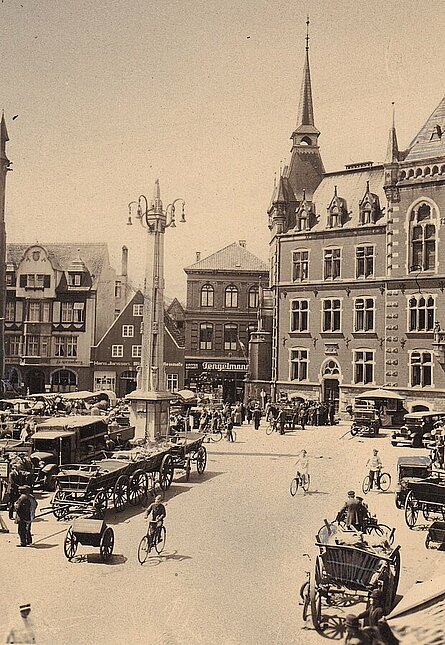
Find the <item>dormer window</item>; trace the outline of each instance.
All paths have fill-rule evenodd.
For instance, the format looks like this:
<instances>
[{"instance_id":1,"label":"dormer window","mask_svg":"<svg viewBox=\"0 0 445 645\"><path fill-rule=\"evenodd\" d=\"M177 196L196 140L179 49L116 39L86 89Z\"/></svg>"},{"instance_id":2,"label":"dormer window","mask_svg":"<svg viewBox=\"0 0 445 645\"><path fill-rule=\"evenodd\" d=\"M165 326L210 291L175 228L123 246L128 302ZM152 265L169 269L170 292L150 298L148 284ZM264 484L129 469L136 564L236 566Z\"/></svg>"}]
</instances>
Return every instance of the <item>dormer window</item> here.
<instances>
[{"instance_id":1,"label":"dormer window","mask_svg":"<svg viewBox=\"0 0 445 645\"><path fill-rule=\"evenodd\" d=\"M311 225L310 218L312 209L311 202L307 201L305 195L305 190L303 190L303 195L302 200L299 206L296 211L296 222L295 229L298 231L305 231L310 229Z\"/></svg>"},{"instance_id":2,"label":"dormer window","mask_svg":"<svg viewBox=\"0 0 445 645\"><path fill-rule=\"evenodd\" d=\"M328 213L327 224L328 228L335 228L343 226L344 216L347 212L346 205L346 201L342 198L337 196L337 186L335 186L334 191L334 196L328 208Z\"/></svg>"},{"instance_id":3,"label":"dormer window","mask_svg":"<svg viewBox=\"0 0 445 645\"><path fill-rule=\"evenodd\" d=\"M370 224L375 224L380 214L380 208L379 199L377 195L370 192L369 182L368 180L365 194L363 198L359 204L359 221L361 225Z\"/></svg>"},{"instance_id":4,"label":"dormer window","mask_svg":"<svg viewBox=\"0 0 445 645\"><path fill-rule=\"evenodd\" d=\"M437 242L436 219L436 211L430 204L423 202L412 210L410 216L410 244L411 248L410 271L434 271L436 267L436 246Z\"/></svg>"},{"instance_id":5,"label":"dormer window","mask_svg":"<svg viewBox=\"0 0 445 645\"><path fill-rule=\"evenodd\" d=\"M297 214L297 218L296 227L298 231L303 231L308 230L309 226L308 225L308 214L306 210L302 210L301 212Z\"/></svg>"},{"instance_id":6,"label":"dormer window","mask_svg":"<svg viewBox=\"0 0 445 645\"><path fill-rule=\"evenodd\" d=\"M68 282L69 286L81 286L82 277L80 273L69 273L69 275Z\"/></svg>"},{"instance_id":7,"label":"dormer window","mask_svg":"<svg viewBox=\"0 0 445 645\"><path fill-rule=\"evenodd\" d=\"M329 214L329 218L328 227L331 228L335 228L341 225L340 211L339 210L338 206L333 206L330 210Z\"/></svg>"}]
</instances>

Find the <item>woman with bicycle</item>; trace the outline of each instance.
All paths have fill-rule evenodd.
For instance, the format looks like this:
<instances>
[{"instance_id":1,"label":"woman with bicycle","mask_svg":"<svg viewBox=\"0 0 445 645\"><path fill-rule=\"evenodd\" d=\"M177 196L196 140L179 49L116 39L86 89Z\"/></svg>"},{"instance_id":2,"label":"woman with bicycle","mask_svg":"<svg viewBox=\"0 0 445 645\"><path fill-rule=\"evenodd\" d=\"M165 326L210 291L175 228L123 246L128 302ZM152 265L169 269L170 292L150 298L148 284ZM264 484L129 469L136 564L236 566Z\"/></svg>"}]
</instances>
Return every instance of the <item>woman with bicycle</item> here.
<instances>
[{"instance_id":1,"label":"woman with bicycle","mask_svg":"<svg viewBox=\"0 0 445 645\"><path fill-rule=\"evenodd\" d=\"M295 464L297 468L295 477L301 479L304 492L305 494L307 490L309 485L310 478L309 473L309 458L306 450L302 449L298 458Z\"/></svg>"}]
</instances>

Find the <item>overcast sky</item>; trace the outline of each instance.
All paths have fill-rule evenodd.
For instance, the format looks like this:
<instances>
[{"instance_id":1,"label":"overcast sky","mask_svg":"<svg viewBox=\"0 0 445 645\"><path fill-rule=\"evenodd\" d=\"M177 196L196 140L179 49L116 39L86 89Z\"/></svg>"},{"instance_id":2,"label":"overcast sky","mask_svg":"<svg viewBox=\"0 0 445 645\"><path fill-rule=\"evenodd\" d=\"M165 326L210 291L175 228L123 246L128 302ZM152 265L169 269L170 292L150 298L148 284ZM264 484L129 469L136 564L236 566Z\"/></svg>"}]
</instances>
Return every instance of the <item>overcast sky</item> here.
<instances>
[{"instance_id":1,"label":"overcast sky","mask_svg":"<svg viewBox=\"0 0 445 645\"><path fill-rule=\"evenodd\" d=\"M107 241L117 269L122 243L130 248L130 271L137 279L142 275L144 239L140 226L127 227L128 202L144 192L150 198L155 179L159 177L164 205L178 196L186 199L188 223L166 233L166 294L183 298L185 287L184 267L194 262L196 250L204 256L240 239L246 239L249 250L266 259L268 252L267 210L279 161L289 158L290 136L295 126L303 64L306 13L310 13L310 52L315 122L321 132L320 145L326 170L335 170L355 161L383 161L391 117L391 101L396 103L399 146L406 147L444 95L445 61L444 49L445 3L441 0L306 1L253 0L2 0L0 7L0 108L4 108L10 137L8 152L14 168L7 181L7 232L9 241Z\"/></svg>"}]
</instances>

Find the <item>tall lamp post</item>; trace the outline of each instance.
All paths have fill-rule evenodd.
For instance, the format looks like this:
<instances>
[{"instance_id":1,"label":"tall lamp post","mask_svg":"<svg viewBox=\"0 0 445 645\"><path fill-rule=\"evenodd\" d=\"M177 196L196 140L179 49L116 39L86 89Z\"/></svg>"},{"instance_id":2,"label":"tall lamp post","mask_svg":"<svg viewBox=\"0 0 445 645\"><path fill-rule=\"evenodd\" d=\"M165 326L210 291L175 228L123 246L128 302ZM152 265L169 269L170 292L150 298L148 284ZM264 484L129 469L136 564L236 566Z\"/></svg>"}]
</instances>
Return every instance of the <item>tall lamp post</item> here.
<instances>
[{"instance_id":1,"label":"tall lamp post","mask_svg":"<svg viewBox=\"0 0 445 645\"><path fill-rule=\"evenodd\" d=\"M176 208L179 203L182 209L180 223L185 223L185 201L181 198L177 198L164 209L161 202L159 180L156 180L153 199L150 203L144 195L140 195L137 201L129 202L128 225L132 224L133 207L136 207L136 218L147 233L146 266L144 280L144 298L141 364L138 376L137 389L126 397L130 402L132 421L135 426L136 437L151 441L168 436L169 420L169 402L172 396L166 390L164 370L164 234L166 229L176 227Z\"/></svg>"}]
</instances>

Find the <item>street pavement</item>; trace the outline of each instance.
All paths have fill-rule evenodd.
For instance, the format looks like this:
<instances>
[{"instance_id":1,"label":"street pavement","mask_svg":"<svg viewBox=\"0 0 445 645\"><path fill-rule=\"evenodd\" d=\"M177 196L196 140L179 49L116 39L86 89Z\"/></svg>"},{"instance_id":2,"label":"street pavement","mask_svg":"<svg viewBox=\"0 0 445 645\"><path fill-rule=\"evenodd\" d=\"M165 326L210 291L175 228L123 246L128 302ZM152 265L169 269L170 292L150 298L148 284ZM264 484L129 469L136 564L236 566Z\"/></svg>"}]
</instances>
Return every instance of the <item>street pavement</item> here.
<instances>
[{"instance_id":1,"label":"street pavement","mask_svg":"<svg viewBox=\"0 0 445 645\"><path fill-rule=\"evenodd\" d=\"M401 545L402 569L399 590L402 595L417 581L428 578L443 565L444 553L424 548L425 530L410 531L405 525L403 510L395 510L394 495L396 458L403 454L426 454L424 450L390 446L387 430L379 438L349 437L347 425L320 427L267 436L263 424L258 432L248 425L236 429L237 443L222 442L205 444L209 454L206 471L200 478L194 469L188 483L179 470L167 495L167 544L161 557L153 553L142 567L137 560L137 548L146 526L141 507L131 508L118 515L108 510L106 520L115 530L115 552L109 564L101 563L97 549L80 545L75 559L69 563L63 555L63 540L70 522L57 522L51 514L41 518L33 524L34 547L17 549L16 527L1 513L11 532L0 536L0 633L5 630L20 603L30 601L37 630L37 642L54 645L111 645L122 643L158 645L270 645L326 643L326 639L315 632L309 619L303 623L298 592L307 571L316 557L315 535L325 519L333 520L349 489L359 491L366 472L365 464L374 447L379 447L385 470L393 477L390 492L367 494L366 502L382 523L396 527L396 542ZM310 455L311 492L290 497L289 490L298 452L304 447ZM51 496L43 493L39 498L39 513L49 506ZM341 606L336 613L340 618L354 609Z\"/></svg>"}]
</instances>

